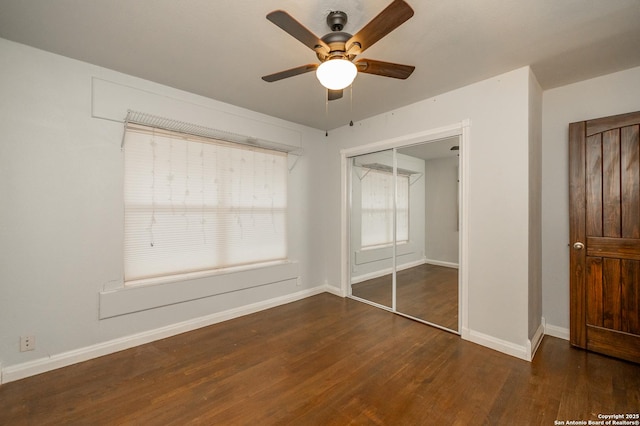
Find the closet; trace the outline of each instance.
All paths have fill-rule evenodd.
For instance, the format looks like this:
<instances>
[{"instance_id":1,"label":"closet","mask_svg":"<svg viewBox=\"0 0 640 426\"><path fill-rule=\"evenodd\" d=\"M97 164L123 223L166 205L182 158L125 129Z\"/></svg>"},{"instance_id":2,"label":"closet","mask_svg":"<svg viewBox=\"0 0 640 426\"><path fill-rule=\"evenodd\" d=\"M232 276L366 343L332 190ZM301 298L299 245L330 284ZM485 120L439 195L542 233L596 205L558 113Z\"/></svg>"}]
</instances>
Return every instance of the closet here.
<instances>
[{"instance_id":1,"label":"closet","mask_svg":"<svg viewBox=\"0 0 640 426\"><path fill-rule=\"evenodd\" d=\"M459 181L460 159L460 136L454 136L441 139L355 155L346 157L348 181L348 209L349 297L455 333L460 333L459 297L460 291L460 185Z\"/></svg>"}]
</instances>

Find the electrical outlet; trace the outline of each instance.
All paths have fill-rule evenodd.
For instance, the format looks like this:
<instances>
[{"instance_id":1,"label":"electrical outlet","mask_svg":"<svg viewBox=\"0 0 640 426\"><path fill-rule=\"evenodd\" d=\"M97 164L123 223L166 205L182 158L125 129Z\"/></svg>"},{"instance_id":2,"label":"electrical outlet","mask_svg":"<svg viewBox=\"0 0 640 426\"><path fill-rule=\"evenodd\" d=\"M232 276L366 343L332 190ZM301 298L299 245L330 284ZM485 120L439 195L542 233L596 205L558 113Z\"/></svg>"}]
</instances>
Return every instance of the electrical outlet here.
<instances>
[{"instance_id":1,"label":"electrical outlet","mask_svg":"<svg viewBox=\"0 0 640 426\"><path fill-rule=\"evenodd\" d=\"M30 335L32 336L21 336L20 341L20 351L23 352L35 350L35 336Z\"/></svg>"}]
</instances>

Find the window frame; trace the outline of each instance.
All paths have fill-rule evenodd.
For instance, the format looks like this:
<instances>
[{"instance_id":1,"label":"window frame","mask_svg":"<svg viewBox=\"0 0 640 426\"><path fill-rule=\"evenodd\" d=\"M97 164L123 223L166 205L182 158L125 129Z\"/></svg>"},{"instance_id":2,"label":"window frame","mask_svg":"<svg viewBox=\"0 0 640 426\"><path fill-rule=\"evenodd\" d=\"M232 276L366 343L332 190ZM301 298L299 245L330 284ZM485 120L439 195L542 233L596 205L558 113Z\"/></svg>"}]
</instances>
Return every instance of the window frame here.
<instances>
[{"instance_id":1,"label":"window frame","mask_svg":"<svg viewBox=\"0 0 640 426\"><path fill-rule=\"evenodd\" d=\"M279 243L283 244L283 249L277 257L226 264L203 268L193 269L176 269L171 272L163 272L144 276L127 274L125 263L123 283L126 287L180 281L186 279L193 279L213 275L223 274L271 266L275 264L288 263L288 230L289 226L287 218L288 208L288 180L287 153L273 149L263 148L227 141L156 128L149 126L129 123L126 128L123 144L125 167L125 180L123 184L125 195L123 210L125 223L124 233L127 233L127 202L126 198L127 184L126 180L127 166L127 143L131 143L128 136L134 133L150 134L154 137L167 138L189 144L194 143L211 145L244 153L253 152L259 152L284 158L278 165L278 172L283 183L282 193L280 195L284 197L284 204L277 207L264 208L267 211L279 211L282 217L282 232ZM244 207L226 206L229 210L236 213ZM259 208L255 206L250 208L252 216ZM123 262L126 262L127 248L125 247ZM124 235L126 245L127 235ZM232 193L230 198L234 198Z\"/></svg>"}]
</instances>

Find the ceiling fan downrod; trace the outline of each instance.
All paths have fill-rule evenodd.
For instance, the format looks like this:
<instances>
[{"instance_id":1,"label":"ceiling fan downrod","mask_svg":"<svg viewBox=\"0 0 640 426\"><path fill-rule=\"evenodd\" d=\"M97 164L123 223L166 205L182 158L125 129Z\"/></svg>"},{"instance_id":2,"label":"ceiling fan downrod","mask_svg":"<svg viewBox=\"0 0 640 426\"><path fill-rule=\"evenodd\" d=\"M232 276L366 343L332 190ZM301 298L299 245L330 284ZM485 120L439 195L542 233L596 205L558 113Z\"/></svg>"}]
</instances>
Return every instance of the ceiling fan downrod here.
<instances>
[{"instance_id":1,"label":"ceiling fan downrod","mask_svg":"<svg viewBox=\"0 0 640 426\"><path fill-rule=\"evenodd\" d=\"M347 22L348 18L346 13L341 11L331 11L328 15L326 19L327 24L332 31L342 31Z\"/></svg>"}]
</instances>

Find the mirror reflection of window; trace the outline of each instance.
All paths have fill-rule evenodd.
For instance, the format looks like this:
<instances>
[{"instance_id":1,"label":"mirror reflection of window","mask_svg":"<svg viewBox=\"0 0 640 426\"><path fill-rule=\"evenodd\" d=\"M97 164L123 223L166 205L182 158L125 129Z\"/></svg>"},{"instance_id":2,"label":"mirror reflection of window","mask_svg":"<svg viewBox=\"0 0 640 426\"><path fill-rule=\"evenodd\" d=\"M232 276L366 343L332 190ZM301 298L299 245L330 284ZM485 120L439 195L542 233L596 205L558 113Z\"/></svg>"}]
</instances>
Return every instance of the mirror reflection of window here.
<instances>
[{"instance_id":1,"label":"mirror reflection of window","mask_svg":"<svg viewBox=\"0 0 640 426\"><path fill-rule=\"evenodd\" d=\"M368 170L361 180L361 212L362 216L361 225L361 248L373 248L378 246L389 245L393 243L394 183L393 174L388 172L375 170ZM409 238L409 176L398 175L397 188L398 192L397 227L396 239L398 243L407 242Z\"/></svg>"}]
</instances>

